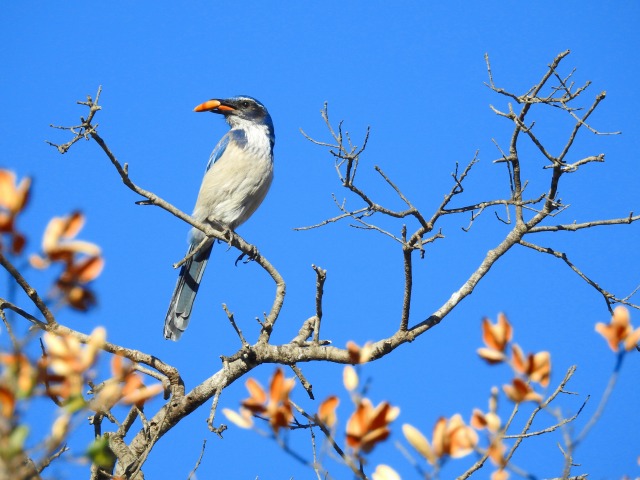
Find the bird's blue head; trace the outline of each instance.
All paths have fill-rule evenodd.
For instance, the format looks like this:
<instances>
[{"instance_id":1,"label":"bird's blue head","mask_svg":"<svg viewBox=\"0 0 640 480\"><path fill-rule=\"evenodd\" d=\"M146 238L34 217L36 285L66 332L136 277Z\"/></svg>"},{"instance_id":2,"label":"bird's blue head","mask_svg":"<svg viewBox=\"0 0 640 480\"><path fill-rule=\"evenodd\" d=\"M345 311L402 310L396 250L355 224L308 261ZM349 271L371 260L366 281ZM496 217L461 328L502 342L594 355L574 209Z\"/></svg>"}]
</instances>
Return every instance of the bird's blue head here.
<instances>
[{"instance_id":1,"label":"bird's blue head","mask_svg":"<svg viewBox=\"0 0 640 480\"><path fill-rule=\"evenodd\" d=\"M263 125L267 127L271 136L275 133L272 120L265 106L255 98L248 96L242 95L224 99L212 99L195 107L193 111L200 112L208 111L224 115L227 122L233 127L242 126L246 121L257 125Z\"/></svg>"}]
</instances>

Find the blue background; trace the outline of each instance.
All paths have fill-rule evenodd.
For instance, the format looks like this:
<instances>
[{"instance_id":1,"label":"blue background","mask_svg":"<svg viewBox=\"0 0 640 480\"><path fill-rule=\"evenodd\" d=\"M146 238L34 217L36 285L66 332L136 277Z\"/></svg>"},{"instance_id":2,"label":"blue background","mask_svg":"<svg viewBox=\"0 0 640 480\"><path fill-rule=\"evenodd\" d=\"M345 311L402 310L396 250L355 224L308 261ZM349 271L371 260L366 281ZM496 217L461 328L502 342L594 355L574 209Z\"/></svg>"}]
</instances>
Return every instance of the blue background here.
<instances>
[{"instance_id":1,"label":"blue background","mask_svg":"<svg viewBox=\"0 0 640 480\"><path fill-rule=\"evenodd\" d=\"M267 200L239 233L259 247L287 280L287 299L272 339L286 343L314 311L315 277L311 263L328 270L322 335L339 346L387 337L397 329L402 299L402 257L399 245L380 234L352 229L345 222L305 233L291 230L338 214L330 194L343 198L329 154L303 138L298 128L321 140L330 140L318 112L328 100L331 119L342 120L357 145L369 124L373 132L359 170L359 183L381 203L398 209L403 206L372 169L378 164L427 216L450 188L455 161L465 165L478 149L480 161L470 177L460 205L508 195L507 175L491 138L506 149L512 128L489 110L489 103L506 110L506 100L486 88L485 51L490 55L496 84L521 94L538 81L553 58L567 48L573 52L561 65L565 75L576 66L575 82L593 81L582 105L606 88L609 95L590 120L601 131L622 130L621 136L597 137L583 130L570 159L605 152L607 163L590 165L562 180L561 198L572 206L557 219L558 223L624 216L638 207L639 102L637 92L640 6L634 2L318 2L115 2L103 3L5 2L0 13L0 132L0 165L35 178L34 195L20 226L31 234L30 251L35 251L48 219L81 207L89 221L79 237L101 245L107 266L95 285L101 305L89 316L60 311L60 321L88 333L97 325L106 325L110 341L146 351L179 368L189 389L220 368L219 354L231 355L240 345L219 304L227 303L250 342L257 338L256 318L270 308L274 287L255 264L233 267L237 252L215 248L188 332L178 344L165 342L160 331L176 275L170 265L183 257L188 226L157 208L134 206L137 197L125 187L97 144L81 142L63 157L43 141L64 142L69 138L48 124L73 124L86 111L74 103L104 86L98 129L121 162L129 162L131 179L189 213L210 151L227 127L217 116L192 113L192 107L208 99L248 93L268 106L276 127L276 177ZM467 421L473 407L485 409L490 387L509 381L507 369L486 366L477 357L481 318L505 311L515 326L515 340L527 351L550 350L553 359L552 389L573 363L579 368L568 389L580 395L560 400L566 416L576 412L588 394L592 396L576 425L578 430L594 411L616 359L592 328L609 317L603 298L556 259L517 247L495 266L477 288L439 327L361 371L373 380L368 393L375 403L385 399L402 408L390 441L375 448L369 467L387 462L407 479L419 477L392 443L401 439L400 424L408 421L429 435L437 418L460 412ZM314 478L313 471L282 453L276 443L232 426L221 440L207 430L208 407L200 408L158 443L144 468L147 478L186 478L198 458L203 439L209 441L197 478ZM421 321L448 299L510 228L485 211L467 234L468 216L444 219L445 239L428 248L426 260L416 262L412 324ZM637 353L627 358L617 388L602 419L575 455L576 470L595 479L638 475L639 365ZM624 297L639 284L638 226L618 226L531 238L539 244L559 249L606 289ZM514 464L541 477L560 476L562 460L556 435L528 439L514 457ZM301 365L318 399L342 391L340 365ZM533 113L540 137L557 153L572 126L559 112ZM545 191L544 161L525 140L521 148L531 197ZM218 407L236 408L247 393L240 381L224 392ZM310 459L310 441L306 431L289 433L290 446ZM78 479L74 461L51 466L50 475ZM474 459L448 463L441 478L460 475ZM348 471L327 458L324 463L334 478L349 478ZM47 276L30 270L26 278L46 293ZM266 364L252 373L266 385L274 367ZM342 429L351 409L345 395L338 413ZM82 423L77 448L90 442L91 429ZM299 385L293 399L316 411ZM533 425L540 429L554 422L547 416ZM484 468L474 478L488 478L491 468ZM401 224L380 220L397 233ZM153 401L146 410L150 416L161 403Z\"/></svg>"}]
</instances>

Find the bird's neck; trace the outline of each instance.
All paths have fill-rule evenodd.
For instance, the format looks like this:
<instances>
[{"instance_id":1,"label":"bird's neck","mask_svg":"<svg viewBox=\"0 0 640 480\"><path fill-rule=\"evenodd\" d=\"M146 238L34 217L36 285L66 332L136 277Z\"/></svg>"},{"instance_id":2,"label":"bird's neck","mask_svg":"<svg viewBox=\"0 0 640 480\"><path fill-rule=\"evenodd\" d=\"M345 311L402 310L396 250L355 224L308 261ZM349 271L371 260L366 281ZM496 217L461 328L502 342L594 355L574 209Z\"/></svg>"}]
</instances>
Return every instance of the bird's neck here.
<instances>
[{"instance_id":1,"label":"bird's neck","mask_svg":"<svg viewBox=\"0 0 640 480\"><path fill-rule=\"evenodd\" d=\"M252 122L242 121L233 125L230 134L240 141L237 143L246 143L251 149L265 149L272 150L275 142L275 136L272 127L266 124L257 124Z\"/></svg>"},{"instance_id":2,"label":"bird's neck","mask_svg":"<svg viewBox=\"0 0 640 480\"><path fill-rule=\"evenodd\" d=\"M236 117L229 116L227 119L232 131L243 131L246 135L248 139L255 139L257 142L259 136L263 136L267 137L272 145L275 143L275 136L272 122L268 116L264 122L259 123Z\"/></svg>"}]
</instances>

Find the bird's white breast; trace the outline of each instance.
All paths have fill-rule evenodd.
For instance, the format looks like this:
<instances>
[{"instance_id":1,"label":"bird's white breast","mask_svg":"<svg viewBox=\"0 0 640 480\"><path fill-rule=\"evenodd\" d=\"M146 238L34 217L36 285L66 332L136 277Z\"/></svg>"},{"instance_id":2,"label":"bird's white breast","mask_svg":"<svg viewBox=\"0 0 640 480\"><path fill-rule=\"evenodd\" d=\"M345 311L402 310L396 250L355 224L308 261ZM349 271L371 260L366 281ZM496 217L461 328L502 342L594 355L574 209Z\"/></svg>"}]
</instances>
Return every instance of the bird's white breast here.
<instances>
[{"instance_id":1,"label":"bird's white breast","mask_svg":"<svg viewBox=\"0 0 640 480\"><path fill-rule=\"evenodd\" d=\"M204 175L193 216L198 220L204 222L211 218L231 229L235 229L250 217L263 201L270 187L273 177L273 161L271 144L265 126L250 124L243 127L247 143L237 143L232 138L222 155ZM196 241L203 235L195 230L192 235Z\"/></svg>"}]
</instances>

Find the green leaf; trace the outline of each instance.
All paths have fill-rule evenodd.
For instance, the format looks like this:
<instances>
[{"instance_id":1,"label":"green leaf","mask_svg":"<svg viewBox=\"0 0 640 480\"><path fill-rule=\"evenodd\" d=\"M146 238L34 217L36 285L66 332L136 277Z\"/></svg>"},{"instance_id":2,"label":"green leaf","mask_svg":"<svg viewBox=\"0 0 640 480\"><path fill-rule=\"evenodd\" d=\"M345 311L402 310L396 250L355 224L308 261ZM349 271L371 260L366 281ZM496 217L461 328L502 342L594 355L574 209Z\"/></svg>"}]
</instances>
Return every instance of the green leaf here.
<instances>
[{"instance_id":1,"label":"green leaf","mask_svg":"<svg viewBox=\"0 0 640 480\"><path fill-rule=\"evenodd\" d=\"M9 458L23 451L24 444L29 433L29 427L25 425L18 425L10 434L8 443L4 449L2 453Z\"/></svg>"},{"instance_id":2,"label":"green leaf","mask_svg":"<svg viewBox=\"0 0 640 480\"><path fill-rule=\"evenodd\" d=\"M87 450L87 455L91 460L94 463L100 467L108 470L112 467L116 460L116 456L109 447L109 442L107 436L102 436L90 444Z\"/></svg>"},{"instance_id":3,"label":"green leaf","mask_svg":"<svg viewBox=\"0 0 640 480\"><path fill-rule=\"evenodd\" d=\"M82 395L76 395L78 396L71 397L63 407L70 413L75 413L85 408L87 404L85 400Z\"/></svg>"}]
</instances>

